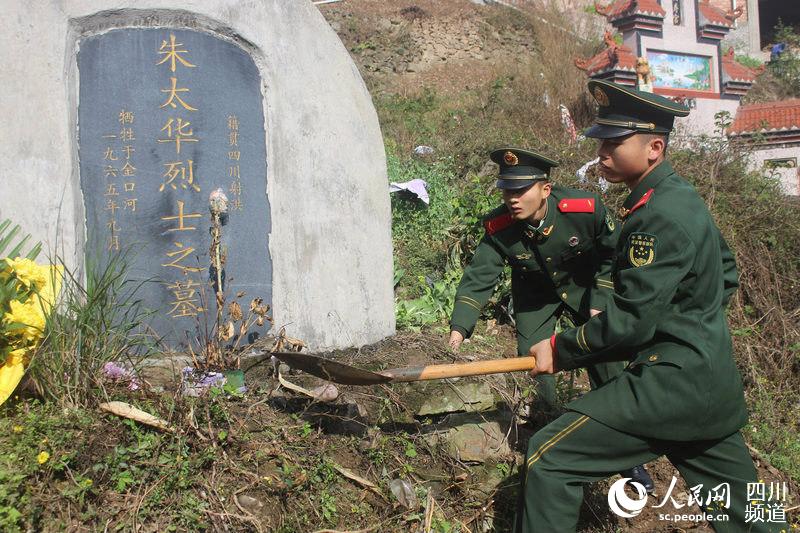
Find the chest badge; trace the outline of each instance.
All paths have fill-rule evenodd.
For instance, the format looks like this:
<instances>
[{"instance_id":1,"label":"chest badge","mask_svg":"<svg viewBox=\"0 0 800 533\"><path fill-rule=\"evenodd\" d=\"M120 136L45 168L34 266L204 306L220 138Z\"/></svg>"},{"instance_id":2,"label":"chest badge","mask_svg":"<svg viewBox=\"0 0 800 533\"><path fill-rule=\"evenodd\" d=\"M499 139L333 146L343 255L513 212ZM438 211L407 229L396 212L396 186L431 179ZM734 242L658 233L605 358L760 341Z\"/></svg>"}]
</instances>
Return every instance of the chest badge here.
<instances>
[{"instance_id":1,"label":"chest badge","mask_svg":"<svg viewBox=\"0 0 800 533\"><path fill-rule=\"evenodd\" d=\"M640 267L648 265L654 262L656 255L656 246L657 240L655 236L645 233L632 233L629 238L628 259L631 265L635 267Z\"/></svg>"},{"instance_id":2,"label":"chest badge","mask_svg":"<svg viewBox=\"0 0 800 533\"><path fill-rule=\"evenodd\" d=\"M519 254L514 257L518 260L527 260L531 258L531 254L525 253L523 254Z\"/></svg>"},{"instance_id":3,"label":"chest badge","mask_svg":"<svg viewBox=\"0 0 800 533\"><path fill-rule=\"evenodd\" d=\"M570 237L568 241L569 246L572 247L577 246L579 243L579 238L576 236L574 235Z\"/></svg>"}]
</instances>

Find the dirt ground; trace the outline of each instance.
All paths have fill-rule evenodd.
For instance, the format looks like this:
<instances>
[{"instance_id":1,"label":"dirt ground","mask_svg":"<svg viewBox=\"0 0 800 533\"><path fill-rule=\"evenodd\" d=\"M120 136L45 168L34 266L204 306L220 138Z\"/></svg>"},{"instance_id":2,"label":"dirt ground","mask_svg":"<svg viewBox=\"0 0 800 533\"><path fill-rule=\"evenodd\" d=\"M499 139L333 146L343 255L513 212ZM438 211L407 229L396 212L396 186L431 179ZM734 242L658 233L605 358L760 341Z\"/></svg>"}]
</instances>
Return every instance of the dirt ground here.
<instances>
[{"instance_id":1,"label":"dirt ground","mask_svg":"<svg viewBox=\"0 0 800 533\"><path fill-rule=\"evenodd\" d=\"M509 531L509 518L515 507L517 474L514 470L500 480L486 475L487 466L498 463L492 460L484 464L466 464L445 455L439 450L419 444L432 425L443 424L442 418L414 416L414 386L396 384L376 387L339 386L340 397L333 405L309 404L304 399L279 397L258 408L261 416L250 416L247 425L264 416L274 416L276 410L295 409L317 429L317 447L337 449L330 443L350 434L361 438L360 453L344 448L332 454L334 461L368 479L380 479L380 474L368 458L370 446L383 436L401 433L418 444L419 454L412 459L399 454L398 464L412 464L414 473L410 477L423 486L432 488L431 494L445 515L457 523L468 525L468 531ZM514 356L516 347L513 329L509 326L492 326L483 330L455 358L444 346L444 333L401 333L380 343L357 350L346 350L325 354L340 361L375 370L398 367ZM685 521L670 523L660 520L654 506L663 500L674 476L678 481L671 494L678 501L686 501L689 493L678 472L664 457L647 465L657 489L642 513L634 519L626 520L611 514L606 500L608 488L618 477L588 486L582 510L580 532L622 531L635 533L712 532L708 524ZM517 413L528 402L520 396L533 385L526 373L492 377L466 378L462 381L489 382L499 401L494 410L481 414L488 419L496 412ZM511 453L501 461L515 467L522 464L528 438L551 418L534 411L529 418L519 418L507 435ZM790 493L796 493L790 479L753 453L761 480L790 482ZM288 378L308 389L323 384L321 380L302 374L293 374ZM257 379L269 380L268 367L260 365L248 373L248 380ZM444 393L453 383L438 382L424 389L426 395ZM588 390L588 382L583 374L575 377L574 395Z\"/></svg>"},{"instance_id":2,"label":"dirt ground","mask_svg":"<svg viewBox=\"0 0 800 533\"><path fill-rule=\"evenodd\" d=\"M284 385L275 377L276 364L264 355L243 358L247 392L240 395L214 388L198 399L183 396L180 382L163 382L131 391L122 384L107 387L108 399L127 402L165 420L171 430L159 431L96 409L62 409L52 404L20 401L0 421L0 443L7 452L0 455L0 524L27 524L6 531L250 531L288 533L352 531L510 533L517 506L519 471L530 436L551 419L531 403L533 382L526 373L371 386L337 386L337 396L323 403L291 389L299 386L311 391L326 382L300 372L283 368ZM473 337L455 357L445 348L445 331L404 332L374 345L320 355L371 370L515 356L516 344L511 326L481 323ZM653 506L662 500L676 472L665 459L647 464L657 490L640 516L626 521L611 514L607 501L608 486L619 477L586 486L578 531L589 533L711 532L706 523L660 521ZM421 406L471 385L488 392L489 400L479 412L422 411ZM756 457L761 480L789 483L789 495L798 494L790 479ZM584 375L565 376L558 390L574 398L588 389ZM452 432L478 428L467 441L470 449L455 447ZM689 497L681 480L671 494L679 502ZM482 433L495 439L486 446Z\"/></svg>"}]
</instances>

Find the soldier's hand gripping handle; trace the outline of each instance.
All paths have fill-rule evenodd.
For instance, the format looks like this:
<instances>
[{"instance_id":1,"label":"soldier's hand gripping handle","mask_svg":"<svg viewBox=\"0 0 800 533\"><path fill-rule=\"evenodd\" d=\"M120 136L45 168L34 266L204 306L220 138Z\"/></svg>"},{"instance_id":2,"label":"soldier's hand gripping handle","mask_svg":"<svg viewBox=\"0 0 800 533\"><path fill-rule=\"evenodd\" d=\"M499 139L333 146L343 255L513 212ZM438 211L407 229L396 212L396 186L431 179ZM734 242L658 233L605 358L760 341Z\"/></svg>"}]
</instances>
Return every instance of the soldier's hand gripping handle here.
<instances>
[{"instance_id":1,"label":"soldier's hand gripping handle","mask_svg":"<svg viewBox=\"0 0 800 533\"><path fill-rule=\"evenodd\" d=\"M534 377L540 374L552 374L557 371L556 362L556 356L554 348L554 338L547 338L533 345L528 354L536 358L536 367L529 373Z\"/></svg>"}]
</instances>

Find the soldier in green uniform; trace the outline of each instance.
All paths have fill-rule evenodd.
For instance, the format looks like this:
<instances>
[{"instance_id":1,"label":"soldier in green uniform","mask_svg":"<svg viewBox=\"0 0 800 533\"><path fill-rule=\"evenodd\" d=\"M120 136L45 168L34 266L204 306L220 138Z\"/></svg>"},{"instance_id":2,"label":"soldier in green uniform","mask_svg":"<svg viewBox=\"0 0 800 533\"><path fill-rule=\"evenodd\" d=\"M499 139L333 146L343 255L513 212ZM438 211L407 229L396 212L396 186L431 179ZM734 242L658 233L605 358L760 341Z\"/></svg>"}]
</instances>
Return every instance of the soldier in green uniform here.
<instances>
[{"instance_id":1,"label":"soldier in green uniform","mask_svg":"<svg viewBox=\"0 0 800 533\"><path fill-rule=\"evenodd\" d=\"M576 529L584 483L604 479L625 468L666 455L691 487L698 487L702 505L727 515L727 521L711 521L716 531L780 531L786 525L752 520L747 511L747 484L756 482L756 471L740 432L747 418L742 385L734 359L724 308L738 285L734 259L699 194L665 161L665 149L675 116L686 116L690 110L665 98L604 81L589 81L589 89L599 106L599 117L585 135L602 140L598 152L602 174L611 183L624 183L631 190L621 211L622 225L612 269L613 296L602 314L534 345L529 352L538 359L533 376L615 360L628 361L627 368L619 376L568 405L566 413L537 432L529 442L525 471L524 501L519 522L525 532L568 532ZM698 507L683 510L663 508L664 513L700 512ZM726 491L730 501L718 496Z\"/></svg>"},{"instance_id":2,"label":"soldier in green uniform","mask_svg":"<svg viewBox=\"0 0 800 533\"><path fill-rule=\"evenodd\" d=\"M511 265L513 312L516 324L519 354L526 354L534 343L553 335L558 320L577 325L583 324L589 317L602 311L613 291L610 275L619 230L596 194L554 185L549 178L550 170L559 163L530 151L512 148L494 150L489 157L500 166L500 175L496 185L503 193L504 204L489 213L484 220L485 234L463 276L456 295L451 321L450 347L454 350L471 334L482 309L491 295L506 263ZM600 363L587 368L592 387L597 387L622 371L624 363ZM556 407L555 376L546 376L536 390L550 408ZM643 466L637 466L625 474L653 490L652 481Z\"/></svg>"}]
</instances>

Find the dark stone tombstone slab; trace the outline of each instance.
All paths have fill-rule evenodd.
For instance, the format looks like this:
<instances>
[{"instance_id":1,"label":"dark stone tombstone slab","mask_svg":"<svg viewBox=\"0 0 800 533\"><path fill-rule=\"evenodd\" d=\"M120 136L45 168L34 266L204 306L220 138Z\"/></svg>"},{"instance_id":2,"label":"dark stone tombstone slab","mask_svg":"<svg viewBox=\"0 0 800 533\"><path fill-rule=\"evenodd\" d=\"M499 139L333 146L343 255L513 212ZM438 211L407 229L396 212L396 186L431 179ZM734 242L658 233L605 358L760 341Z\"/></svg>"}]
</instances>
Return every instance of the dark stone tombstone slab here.
<instances>
[{"instance_id":1,"label":"dark stone tombstone slab","mask_svg":"<svg viewBox=\"0 0 800 533\"><path fill-rule=\"evenodd\" d=\"M106 263L116 254L124 254L130 264L127 279L145 281L136 294L153 313L148 325L172 348L183 348L188 340L207 338L216 317L214 272L210 255L212 221L208 195L220 187L228 197L228 215L223 218L222 243L227 252L223 274L227 304L235 300L237 293L246 293L239 301L246 315L252 298L262 298L265 304L271 304L272 268L269 252L270 210L266 192L267 180L264 119L258 69L248 54L235 45L203 32L168 29L121 29L81 40L78 60L80 79L79 114L79 148L81 183L87 223L87 261ZM252 328L249 333L264 334L268 324Z\"/></svg>"}]
</instances>

